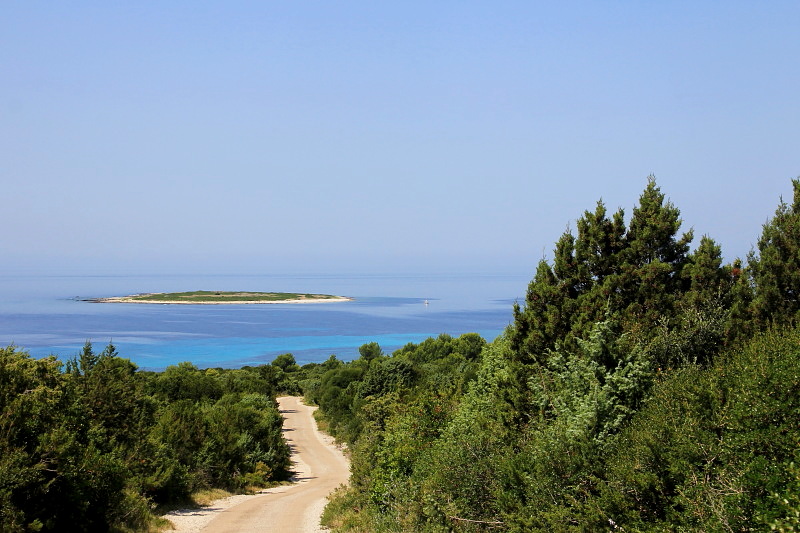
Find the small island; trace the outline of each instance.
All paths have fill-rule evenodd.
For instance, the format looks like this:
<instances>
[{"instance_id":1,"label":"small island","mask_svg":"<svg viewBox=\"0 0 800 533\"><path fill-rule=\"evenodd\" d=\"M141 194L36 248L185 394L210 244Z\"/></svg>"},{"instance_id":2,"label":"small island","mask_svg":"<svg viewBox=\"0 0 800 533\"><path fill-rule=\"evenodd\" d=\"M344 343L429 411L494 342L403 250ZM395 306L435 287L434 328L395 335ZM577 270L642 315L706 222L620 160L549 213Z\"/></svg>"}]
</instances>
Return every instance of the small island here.
<instances>
[{"instance_id":1,"label":"small island","mask_svg":"<svg viewBox=\"0 0 800 533\"><path fill-rule=\"evenodd\" d=\"M155 304L260 304L293 303L314 303L351 301L353 298L323 294L299 293L265 292L198 291L197 291L192 292L154 293L138 294L127 296L85 299L84 301L96 303L132 303Z\"/></svg>"}]
</instances>

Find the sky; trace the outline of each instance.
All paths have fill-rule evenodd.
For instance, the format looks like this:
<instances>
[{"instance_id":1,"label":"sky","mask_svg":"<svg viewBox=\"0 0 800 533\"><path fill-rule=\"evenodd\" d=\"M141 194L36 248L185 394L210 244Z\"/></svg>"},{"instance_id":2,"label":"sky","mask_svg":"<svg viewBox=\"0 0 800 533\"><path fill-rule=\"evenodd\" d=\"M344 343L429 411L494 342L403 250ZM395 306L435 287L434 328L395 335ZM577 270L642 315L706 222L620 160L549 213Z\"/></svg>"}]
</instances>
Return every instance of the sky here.
<instances>
[{"instance_id":1,"label":"sky","mask_svg":"<svg viewBox=\"0 0 800 533\"><path fill-rule=\"evenodd\" d=\"M800 176L800 40L797 34L800 3L793 1L420 2L293 1L36 2L9 0L0 7L0 254L0 272L111 273L471 272L532 273L540 258L550 258L556 239L599 200L630 215L651 174L682 215L684 228L716 239L728 260L748 254L782 196L791 199L792 179Z\"/></svg>"}]
</instances>

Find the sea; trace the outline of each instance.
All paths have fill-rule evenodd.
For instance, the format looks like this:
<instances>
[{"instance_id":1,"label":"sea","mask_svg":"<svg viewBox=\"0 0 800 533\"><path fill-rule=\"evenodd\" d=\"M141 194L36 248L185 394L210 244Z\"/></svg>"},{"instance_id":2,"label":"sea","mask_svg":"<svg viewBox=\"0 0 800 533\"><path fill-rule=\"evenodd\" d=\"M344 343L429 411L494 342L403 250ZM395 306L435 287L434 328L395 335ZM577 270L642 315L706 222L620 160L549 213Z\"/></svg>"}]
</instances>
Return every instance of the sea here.
<instances>
[{"instance_id":1,"label":"sea","mask_svg":"<svg viewBox=\"0 0 800 533\"><path fill-rule=\"evenodd\" d=\"M474 331L491 342L511 323L514 301L523 302L529 278L523 275L474 273L456 274L147 275L0 275L0 346L14 345L36 357L55 355L64 361L79 353L86 341L90 341L97 352L112 342L119 354L146 370L160 370L187 360L200 368L232 368L269 363L281 354L292 353L299 365L326 360L332 354L344 362L357 358L360 345L376 341L387 355L409 343L418 343L441 334L457 336ZM192 305L95 303L86 299L156 292L178 292L195 290L315 293L352 297L353 301L295 304Z\"/></svg>"}]
</instances>

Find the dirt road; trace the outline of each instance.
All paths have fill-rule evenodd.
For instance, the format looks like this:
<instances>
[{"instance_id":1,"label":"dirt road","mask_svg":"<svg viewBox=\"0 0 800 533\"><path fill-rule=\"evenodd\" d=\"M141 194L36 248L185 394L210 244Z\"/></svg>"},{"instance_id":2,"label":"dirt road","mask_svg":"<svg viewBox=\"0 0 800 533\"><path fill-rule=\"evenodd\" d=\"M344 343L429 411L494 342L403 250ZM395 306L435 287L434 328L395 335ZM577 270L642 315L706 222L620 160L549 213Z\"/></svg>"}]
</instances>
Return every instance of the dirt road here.
<instances>
[{"instance_id":1,"label":"dirt road","mask_svg":"<svg viewBox=\"0 0 800 533\"><path fill-rule=\"evenodd\" d=\"M320 516L326 502L326 496L341 484L346 483L349 476L349 465L343 454L333 444L332 439L319 433L312 416L313 408L303 404L300 397L283 397L278 400L284 419L284 434L292 450L296 483L271 489L260 495L248 497L243 501L227 508L223 505L211 505L215 508L206 526L199 530L205 533L246 533L250 532L311 533L322 531L319 527ZM178 530L183 529L176 524Z\"/></svg>"}]
</instances>

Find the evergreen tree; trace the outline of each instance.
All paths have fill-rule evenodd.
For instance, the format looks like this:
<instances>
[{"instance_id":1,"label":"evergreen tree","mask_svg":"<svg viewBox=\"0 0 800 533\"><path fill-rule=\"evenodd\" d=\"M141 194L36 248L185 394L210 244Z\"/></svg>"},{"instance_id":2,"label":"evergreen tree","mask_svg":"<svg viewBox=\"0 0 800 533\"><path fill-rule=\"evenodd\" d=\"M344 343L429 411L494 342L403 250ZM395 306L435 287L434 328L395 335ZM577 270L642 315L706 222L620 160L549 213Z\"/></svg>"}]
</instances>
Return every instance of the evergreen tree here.
<instances>
[{"instance_id":1,"label":"evergreen tree","mask_svg":"<svg viewBox=\"0 0 800 533\"><path fill-rule=\"evenodd\" d=\"M671 202L667 201L651 175L632 217L625 239L624 263L620 269L623 273L622 290L624 297L622 304L626 307L623 318L626 328L647 337L646 330L661 317L673 314L676 297L682 292L681 279L682 269L686 265L689 245L693 237L691 230L678 238L677 234L681 224L680 212Z\"/></svg>"},{"instance_id":2,"label":"evergreen tree","mask_svg":"<svg viewBox=\"0 0 800 533\"><path fill-rule=\"evenodd\" d=\"M610 220L606 215L606 208L602 201L598 201L594 214L587 210L577 224L578 232L578 238L576 244L576 258L578 269L587 271L580 276L587 281L602 283L609 276L618 273L618 255L624 248L624 238L625 232L624 213L622 209L617 210Z\"/></svg>"},{"instance_id":3,"label":"evergreen tree","mask_svg":"<svg viewBox=\"0 0 800 533\"><path fill-rule=\"evenodd\" d=\"M708 302L716 301L728 303L732 280L731 275L732 267L723 265L721 247L712 239L707 236L703 236L697 249L689 255L687 263L684 268L682 273L684 280L686 292L682 298L684 305L695 307L701 306Z\"/></svg>"},{"instance_id":4,"label":"evergreen tree","mask_svg":"<svg viewBox=\"0 0 800 533\"><path fill-rule=\"evenodd\" d=\"M758 256L751 252L748 262L750 271L755 288L752 310L757 326L764 327L772 323L783 325L796 322L800 308L800 178L793 180L793 201L789 205L782 200L773 218L764 225L762 234L758 242Z\"/></svg>"},{"instance_id":5,"label":"evergreen tree","mask_svg":"<svg viewBox=\"0 0 800 533\"><path fill-rule=\"evenodd\" d=\"M730 271L731 286L730 293L730 305L725 334L726 341L730 343L739 338L749 338L754 328L752 317L753 286L749 270L743 268L741 260L737 258L732 265Z\"/></svg>"},{"instance_id":6,"label":"evergreen tree","mask_svg":"<svg viewBox=\"0 0 800 533\"><path fill-rule=\"evenodd\" d=\"M543 259L539 264L534 277L528 287L524 309L516 302L513 308L514 322L509 331L512 348L515 357L524 363L529 363L540 359L547 348L553 345L556 339L562 337L564 333L564 318L562 314L562 309L565 299L559 291L558 280L549 264Z\"/></svg>"},{"instance_id":7,"label":"evergreen tree","mask_svg":"<svg viewBox=\"0 0 800 533\"><path fill-rule=\"evenodd\" d=\"M667 200L651 175L627 228L624 221L624 212L620 209L609 219L602 201L598 203L594 212L586 211L577 223L578 233L577 239L568 231L557 241L553 268L543 260L529 286L524 307L514 306L514 321L509 331L513 349L522 362L544 362L546 352L559 343L570 352L577 349L577 339L585 338L596 322L606 320L615 330L632 332L643 340L649 338L651 326L663 317L673 318L681 294L693 285L684 277L683 270L690 262L689 245L693 237L692 230L678 237L681 222L679 210ZM701 244L701 250L697 255L696 278L694 285L700 291L702 276L720 277L721 268L715 261L719 254L712 240Z\"/></svg>"},{"instance_id":8,"label":"evergreen tree","mask_svg":"<svg viewBox=\"0 0 800 533\"><path fill-rule=\"evenodd\" d=\"M360 360L361 359L368 363L375 359L382 357L383 353L378 343L376 342L370 342L359 347Z\"/></svg>"},{"instance_id":9,"label":"evergreen tree","mask_svg":"<svg viewBox=\"0 0 800 533\"><path fill-rule=\"evenodd\" d=\"M77 356L74 356L67 361L66 366L66 372L76 376L85 376L90 372L97 362L98 358L97 354L94 353L91 341L87 339L81 351Z\"/></svg>"}]
</instances>

